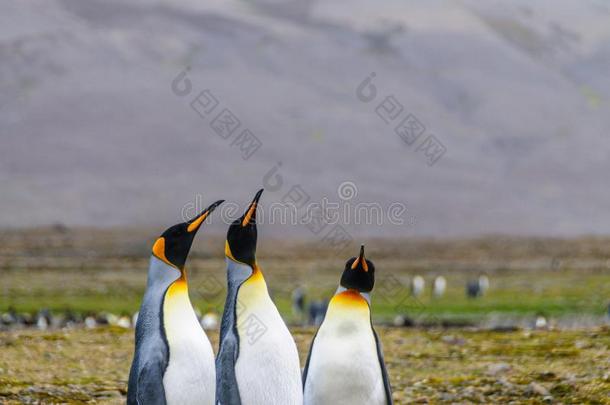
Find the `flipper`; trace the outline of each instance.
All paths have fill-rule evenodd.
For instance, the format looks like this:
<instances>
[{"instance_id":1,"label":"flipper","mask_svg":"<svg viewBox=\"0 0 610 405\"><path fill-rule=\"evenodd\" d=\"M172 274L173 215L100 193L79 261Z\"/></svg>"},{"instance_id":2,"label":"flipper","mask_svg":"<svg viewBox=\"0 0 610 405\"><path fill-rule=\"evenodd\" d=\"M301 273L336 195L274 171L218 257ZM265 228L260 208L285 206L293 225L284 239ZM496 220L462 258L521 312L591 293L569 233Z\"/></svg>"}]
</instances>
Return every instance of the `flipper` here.
<instances>
[{"instance_id":1,"label":"flipper","mask_svg":"<svg viewBox=\"0 0 610 405\"><path fill-rule=\"evenodd\" d=\"M179 274L177 270L173 272L168 270L165 264L155 257L151 258L151 268L149 276L149 282L138 317L135 336L136 348L129 378L127 404L165 404L165 394L163 384L163 377L169 361L169 351L161 319L163 319L163 303L167 289ZM157 282L152 282L153 277Z\"/></svg>"},{"instance_id":2,"label":"flipper","mask_svg":"<svg viewBox=\"0 0 610 405\"><path fill-rule=\"evenodd\" d=\"M216 405L241 405L241 400L235 372L235 366L239 353L239 337L236 326L237 320L237 295L242 282L248 277L250 272L245 266L235 263L230 263L229 268L234 270L228 272L227 276L228 282L228 289L226 302L221 323L220 338L218 355L216 361L217 384L216 385Z\"/></svg>"},{"instance_id":3,"label":"flipper","mask_svg":"<svg viewBox=\"0 0 610 405\"><path fill-rule=\"evenodd\" d=\"M138 376L136 391L136 400L138 405L166 405L164 386L163 385L163 375L165 368L158 362L149 362L142 367Z\"/></svg>"},{"instance_id":4,"label":"flipper","mask_svg":"<svg viewBox=\"0 0 610 405\"><path fill-rule=\"evenodd\" d=\"M238 342L232 332L223 339L221 350L218 355L216 362L217 372L216 401L217 405L242 405L235 373L235 365L238 353Z\"/></svg>"},{"instance_id":5,"label":"flipper","mask_svg":"<svg viewBox=\"0 0 610 405\"><path fill-rule=\"evenodd\" d=\"M319 329L318 329L312 339L312 341L310 345L309 351L305 366L303 372L302 381L303 379L303 388L305 388L306 381L311 357L313 350L313 348Z\"/></svg>"},{"instance_id":6,"label":"flipper","mask_svg":"<svg viewBox=\"0 0 610 405\"><path fill-rule=\"evenodd\" d=\"M383 357L383 353L380 340L375 330L371 325L372 330L375 338L377 353L380 364L386 397L388 405L393 405L392 393L389 378Z\"/></svg>"}]
</instances>

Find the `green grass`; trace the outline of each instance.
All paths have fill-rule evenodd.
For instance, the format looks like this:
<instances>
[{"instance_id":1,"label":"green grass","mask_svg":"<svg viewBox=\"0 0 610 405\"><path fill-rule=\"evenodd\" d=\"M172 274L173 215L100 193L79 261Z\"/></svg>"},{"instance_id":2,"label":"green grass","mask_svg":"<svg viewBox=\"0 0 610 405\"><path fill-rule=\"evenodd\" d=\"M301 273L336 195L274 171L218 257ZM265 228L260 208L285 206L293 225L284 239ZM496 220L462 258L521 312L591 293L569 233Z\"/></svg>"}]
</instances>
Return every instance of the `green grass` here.
<instances>
[{"instance_id":1,"label":"green grass","mask_svg":"<svg viewBox=\"0 0 610 405\"><path fill-rule=\"evenodd\" d=\"M490 315L532 317L541 314L550 317L604 316L610 301L610 240L589 238L573 240L501 238L491 237L471 240L437 241L371 241L368 255L376 264L376 285L373 295L374 319L389 320L399 313L415 318L478 321ZM62 232L39 230L0 234L0 312L12 307L19 312L34 313L43 307L59 313L68 310L84 314L104 311L120 314L130 314L137 311L145 287L149 253L149 232L96 230ZM305 286L309 299L329 299L335 291L345 261L350 254L324 250L324 246L262 240L260 244L258 258L272 295L283 315L291 320L290 294L297 285ZM226 276L222 252L222 240L212 240L194 247L188 263L190 294L194 304L202 313L212 309L220 313L224 304ZM480 272L488 273L492 286L485 296L471 300L465 296L465 281L477 277ZM432 299L429 287L434 275L444 275L448 281L448 290L441 299ZM408 282L414 274L423 275L428 285L424 295L415 299L410 296Z\"/></svg>"},{"instance_id":2,"label":"green grass","mask_svg":"<svg viewBox=\"0 0 610 405\"><path fill-rule=\"evenodd\" d=\"M610 274L593 273L576 275L568 269L552 275L552 283L546 280L544 289L535 285L521 286L521 279L531 277L530 271L522 275L518 270L506 275L492 276L492 286L485 296L475 299L466 298L463 285L467 276L455 276L450 279L450 286L444 298L434 299L427 293L418 298L411 297L407 287L402 287L388 295L381 291L373 291L373 302L375 319L390 319L399 313L418 318L434 317L444 319L455 319L478 320L492 313L520 317L542 314L551 317L576 316L586 315L603 316L610 296ZM1 291L0 312L14 306L19 312L34 313L43 307L58 312L69 310L83 314L104 311L120 314L130 314L137 311L144 290L146 267L143 261L140 270L113 272L106 270L104 280L89 280L93 273L55 270L27 272L23 269L3 273L3 281L9 285ZM207 291L210 275L206 272L199 272L190 278L190 292L194 305L203 313L209 309L221 311L224 304L224 293L223 278L215 276L214 291ZM295 287L282 279L275 280L273 271L265 271L268 283L280 311L287 317L291 316L290 290ZM309 297L330 298L336 286L332 280L308 285ZM538 275L544 278L543 272Z\"/></svg>"}]
</instances>

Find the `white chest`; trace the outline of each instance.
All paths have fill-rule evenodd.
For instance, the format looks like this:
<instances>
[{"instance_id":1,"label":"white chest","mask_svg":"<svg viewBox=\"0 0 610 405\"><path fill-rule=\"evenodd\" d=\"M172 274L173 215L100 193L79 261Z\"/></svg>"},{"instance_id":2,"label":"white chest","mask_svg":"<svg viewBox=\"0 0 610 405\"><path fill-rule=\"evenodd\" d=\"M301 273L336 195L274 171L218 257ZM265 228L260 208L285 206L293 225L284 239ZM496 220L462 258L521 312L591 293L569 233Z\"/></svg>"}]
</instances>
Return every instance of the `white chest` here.
<instances>
[{"instance_id":1,"label":"white chest","mask_svg":"<svg viewBox=\"0 0 610 405\"><path fill-rule=\"evenodd\" d=\"M237 311L237 328L239 336L239 354L235 369L242 405L257 405L261 404L270 405L302 405L302 387L299 358L295 342L265 289L263 294L260 286L242 286L238 295ZM257 287L258 291L252 291L247 287Z\"/></svg>"},{"instance_id":2,"label":"white chest","mask_svg":"<svg viewBox=\"0 0 610 405\"><path fill-rule=\"evenodd\" d=\"M164 326L169 348L169 362L163 380L167 404L214 404L215 394L215 372L214 355L210 342L200 325L192 308L186 291L172 291L173 286L168 290L164 304Z\"/></svg>"},{"instance_id":3,"label":"white chest","mask_svg":"<svg viewBox=\"0 0 610 405\"><path fill-rule=\"evenodd\" d=\"M329 317L328 315L318 332L312 350L304 393L305 404L344 404L381 405L386 403L384 384L374 336L371 328L369 319L365 317Z\"/></svg>"}]
</instances>

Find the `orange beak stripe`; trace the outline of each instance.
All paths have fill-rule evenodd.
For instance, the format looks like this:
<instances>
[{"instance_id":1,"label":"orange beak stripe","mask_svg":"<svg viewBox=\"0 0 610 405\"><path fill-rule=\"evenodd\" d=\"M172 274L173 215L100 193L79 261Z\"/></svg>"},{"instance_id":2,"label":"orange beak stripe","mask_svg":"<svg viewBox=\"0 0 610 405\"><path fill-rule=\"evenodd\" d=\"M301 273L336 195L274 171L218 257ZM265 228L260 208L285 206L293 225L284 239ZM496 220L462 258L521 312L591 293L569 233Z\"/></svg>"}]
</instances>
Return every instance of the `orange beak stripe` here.
<instances>
[{"instance_id":1,"label":"orange beak stripe","mask_svg":"<svg viewBox=\"0 0 610 405\"><path fill-rule=\"evenodd\" d=\"M351 268L352 270L356 269L356 268L361 261L362 263L363 271L368 272L369 268L364 255L364 246L362 246L361 249L360 256L356 258L356 260L352 263Z\"/></svg>"},{"instance_id":2,"label":"orange beak stripe","mask_svg":"<svg viewBox=\"0 0 610 405\"><path fill-rule=\"evenodd\" d=\"M244 227L250 222L251 218L254 213L256 209L257 204L256 202L252 202L249 209L242 222L241 226Z\"/></svg>"},{"instance_id":3,"label":"orange beak stripe","mask_svg":"<svg viewBox=\"0 0 610 405\"><path fill-rule=\"evenodd\" d=\"M198 229L202 223L207 217L209 215L209 211L205 211L205 212L188 226L187 230L189 233L194 231Z\"/></svg>"}]
</instances>

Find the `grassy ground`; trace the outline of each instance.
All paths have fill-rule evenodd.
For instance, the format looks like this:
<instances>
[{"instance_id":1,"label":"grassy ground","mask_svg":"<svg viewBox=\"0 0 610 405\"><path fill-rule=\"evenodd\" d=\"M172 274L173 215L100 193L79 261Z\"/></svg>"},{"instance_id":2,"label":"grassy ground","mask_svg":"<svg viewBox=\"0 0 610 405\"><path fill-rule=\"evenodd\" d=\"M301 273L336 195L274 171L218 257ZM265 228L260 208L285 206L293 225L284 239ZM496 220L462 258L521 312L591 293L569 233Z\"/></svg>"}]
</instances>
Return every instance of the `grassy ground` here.
<instances>
[{"instance_id":1,"label":"grassy ground","mask_svg":"<svg viewBox=\"0 0 610 405\"><path fill-rule=\"evenodd\" d=\"M602 239L558 240L536 239L512 239L496 237L462 241L369 241L366 256L376 261L377 281L373 297L376 320L389 319L398 313L441 319L482 319L489 315L534 317L537 313L552 317L603 317L610 299L610 240ZM0 270L3 276L0 291L0 312L14 306L18 311L35 312L42 307L56 311L70 310L81 313L105 311L131 314L137 310L144 288L152 238L158 230L105 231L93 230L64 231L41 230L25 232L0 233ZM298 284L306 287L309 298L328 298L335 289L346 259L357 252L356 246L338 253L316 244L287 244L282 241L266 241L262 239L258 256L273 296L284 315L290 318L290 294ZM224 303L225 279L223 256L223 239L207 236L197 240L188 264L191 296L195 305L202 311L213 309L220 311ZM465 297L465 282L482 272L488 273L492 288L484 298L473 300ZM428 284L426 292L416 300L410 298L408 282L414 274L423 274ZM448 281L447 294L439 300L431 297L429 287L434 275L444 275Z\"/></svg>"},{"instance_id":2,"label":"grassy ground","mask_svg":"<svg viewBox=\"0 0 610 405\"><path fill-rule=\"evenodd\" d=\"M590 238L575 240L521 239L494 237L469 240L443 241L369 241L366 255L376 262L377 281L373 297L374 318L379 323L403 314L425 324L464 321L489 325L492 319L509 319L513 323L528 325L539 313L560 324L576 326L546 331L493 332L470 328L426 328L404 329L380 328L397 404L424 402L437 403L610 403L610 330L599 326L610 300L610 239ZM68 310L82 314L105 311L127 315L137 311L144 288L150 247L157 230L69 230L53 229L0 233L0 313L12 308L33 314L43 307L59 313ZM0 332L0 402L123 402L133 343L133 331L107 327L90 330L83 329L46 331L22 330ZM282 313L291 323L296 323L290 312L290 294L297 285L305 286L309 299L331 297L346 259L357 252L355 245L339 253L314 243L291 243L261 239L258 256L271 292ZM223 237L202 237L197 239L188 266L191 299L201 312L223 309L225 274L222 258ZM429 284L435 275L444 275L448 281L448 291L441 299L433 299L428 288L417 300L409 295L409 279L419 273ZM484 297L473 300L465 297L464 288L466 281L477 277L482 271L489 275L492 287ZM292 328L303 357L307 351L313 331L309 329Z\"/></svg>"},{"instance_id":3,"label":"grassy ground","mask_svg":"<svg viewBox=\"0 0 610 405\"><path fill-rule=\"evenodd\" d=\"M453 331L385 328L380 328L396 404L419 403L533 403L577 403L610 404L610 329L584 331L492 332L457 330ZM121 403L125 401L126 383L133 347L133 331L108 327L94 330L77 330L50 332L22 331L0 334L0 402L14 403L57 402L80 402ZM293 330L304 363L313 331L309 329ZM218 336L214 334L210 336L215 346Z\"/></svg>"}]
</instances>

